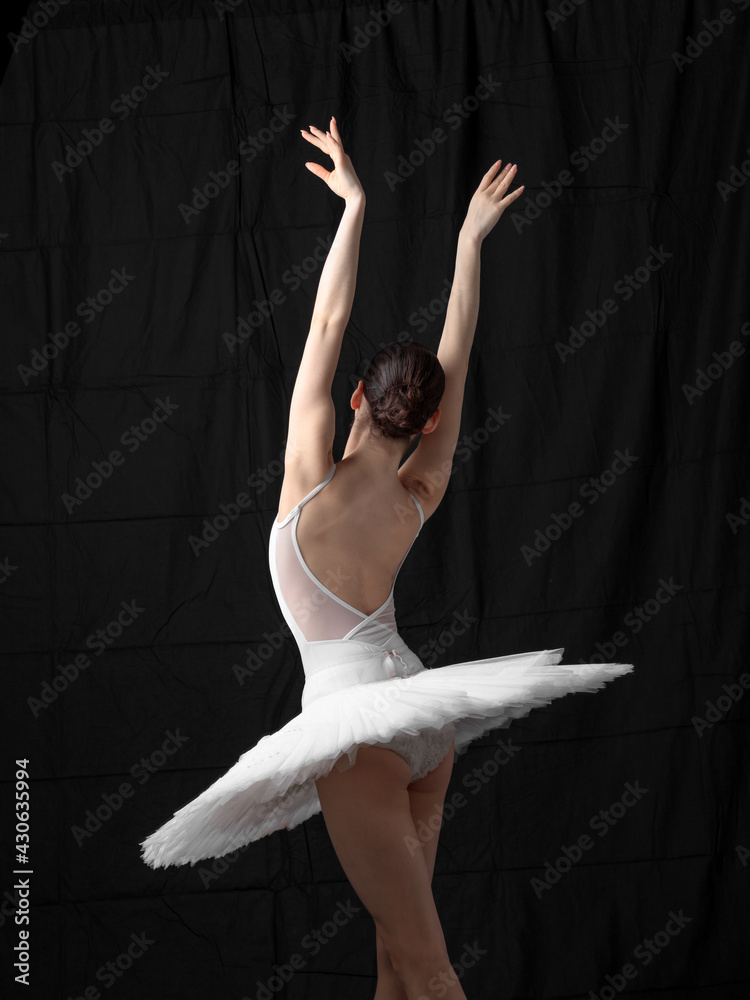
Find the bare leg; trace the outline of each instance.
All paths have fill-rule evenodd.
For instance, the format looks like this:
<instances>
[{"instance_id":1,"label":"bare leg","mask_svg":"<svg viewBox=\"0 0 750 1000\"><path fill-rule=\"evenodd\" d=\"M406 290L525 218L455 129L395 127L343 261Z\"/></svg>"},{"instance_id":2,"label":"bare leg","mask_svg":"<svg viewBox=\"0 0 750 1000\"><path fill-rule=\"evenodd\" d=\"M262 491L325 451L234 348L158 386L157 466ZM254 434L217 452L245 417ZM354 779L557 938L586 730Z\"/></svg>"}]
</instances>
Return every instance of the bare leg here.
<instances>
[{"instance_id":1,"label":"bare leg","mask_svg":"<svg viewBox=\"0 0 750 1000\"><path fill-rule=\"evenodd\" d=\"M410 770L405 761L391 750L363 745L358 750L356 763L342 772L336 768L316 782L323 814L332 843L350 883L375 922L377 930L408 1000L467 1000L452 968L432 895L427 863L419 851L410 851L406 844L419 839L410 810Z\"/></svg>"},{"instance_id":2,"label":"bare leg","mask_svg":"<svg viewBox=\"0 0 750 1000\"><path fill-rule=\"evenodd\" d=\"M377 966L377 987L373 1000L408 1000L404 987L394 969L382 938L376 932Z\"/></svg>"},{"instance_id":3,"label":"bare leg","mask_svg":"<svg viewBox=\"0 0 750 1000\"><path fill-rule=\"evenodd\" d=\"M438 824L453 767L454 743L452 743L446 756L439 766L427 775L408 785L411 815L422 847L415 849L413 840L409 846L424 858L431 881L433 876L440 828ZM396 974L382 938L376 933L377 964L378 974L377 988L373 1000L407 1000L407 995L401 982Z\"/></svg>"},{"instance_id":4,"label":"bare leg","mask_svg":"<svg viewBox=\"0 0 750 1000\"><path fill-rule=\"evenodd\" d=\"M440 828L436 818L442 818L442 810L453 767L455 742L452 742L445 758L433 771L409 785L407 789L410 800L410 811L422 845L421 852L425 860L430 880L433 878Z\"/></svg>"}]
</instances>

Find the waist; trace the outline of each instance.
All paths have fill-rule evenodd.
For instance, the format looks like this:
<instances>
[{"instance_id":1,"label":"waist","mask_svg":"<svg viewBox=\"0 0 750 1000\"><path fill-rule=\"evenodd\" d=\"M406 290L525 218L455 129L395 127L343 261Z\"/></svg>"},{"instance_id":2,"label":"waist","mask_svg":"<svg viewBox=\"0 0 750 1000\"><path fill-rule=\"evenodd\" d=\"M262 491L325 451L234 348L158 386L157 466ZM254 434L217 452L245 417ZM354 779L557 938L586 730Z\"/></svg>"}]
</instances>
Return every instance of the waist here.
<instances>
[{"instance_id":1,"label":"waist","mask_svg":"<svg viewBox=\"0 0 750 1000\"><path fill-rule=\"evenodd\" d=\"M303 664L306 678L301 703L303 709L317 699L349 686L414 675L426 669L420 659L396 633L387 649L379 645L355 639L335 639L318 641L307 644Z\"/></svg>"}]
</instances>

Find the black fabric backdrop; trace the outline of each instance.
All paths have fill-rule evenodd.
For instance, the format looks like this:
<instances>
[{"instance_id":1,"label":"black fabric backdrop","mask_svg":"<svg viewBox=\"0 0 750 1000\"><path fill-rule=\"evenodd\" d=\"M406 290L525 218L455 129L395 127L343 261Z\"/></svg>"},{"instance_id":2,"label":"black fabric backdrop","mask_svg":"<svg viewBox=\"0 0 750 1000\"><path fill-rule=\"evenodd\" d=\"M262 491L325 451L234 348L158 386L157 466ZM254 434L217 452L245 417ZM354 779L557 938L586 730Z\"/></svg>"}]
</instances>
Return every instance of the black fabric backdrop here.
<instances>
[{"instance_id":1,"label":"black fabric backdrop","mask_svg":"<svg viewBox=\"0 0 750 1000\"><path fill-rule=\"evenodd\" d=\"M0 96L2 328L2 757L2 976L7 996L160 998L371 998L375 987L374 925L343 875L320 816L218 861L154 872L140 861L138 842L301 708L302 668L272 592L266 549L280 489L288 407L323 262L343 206L302 164L313 155L298 129L334 115L368 195L356 296L333 389L338 414L334 459L341 458L351 415L348 398L374 351L400 336L437 349L462 217L481 175L495 158L517 162L526 191L483 245L481 303L458 448L447 494L401 571L395 596L401 633L428 665L565 645L565 663L598 659L635 663L635 672L593 695L568 696L473 745L455 764L433 886L451 955L468 998L744 998L750 978L747 953L750 820L748 805L748 545L750 534L748 439L748 48L750 3L396 2L107 2L18 10L8 55ZM30 847L27 864L16 861L15 769L26 758L30 777ZM30 930L30 987L13 982L20 931Z\"/></svg>"}]
</instances>

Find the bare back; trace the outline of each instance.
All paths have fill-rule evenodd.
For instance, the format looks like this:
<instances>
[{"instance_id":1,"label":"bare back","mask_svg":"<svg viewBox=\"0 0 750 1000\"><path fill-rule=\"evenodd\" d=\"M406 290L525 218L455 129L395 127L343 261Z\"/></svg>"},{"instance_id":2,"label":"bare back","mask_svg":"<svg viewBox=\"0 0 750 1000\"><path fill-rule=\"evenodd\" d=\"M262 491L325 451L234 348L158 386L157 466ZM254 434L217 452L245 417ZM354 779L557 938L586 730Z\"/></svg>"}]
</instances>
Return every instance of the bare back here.
<instances>
[{"instance_id":1,"label":"bare back","mask_svg":"<svg viewBox=\"0 0 750 1000\"><path fill-rule=\"evenodd\" d=\"M336 471L330 482L301 509L297 526L297 539L303 558L312 573L343 601L367 615L381 607L390 593L394 574L421 528L419 512L409 494L414 494L422 505L425 521L433 511L414 485L402 483L401 476L374 489L371 480L365 481L345 457L336 464ZM305 476L301 482L287 469L281 493L277 520L281 521L330 471L332 461L318 478Z\"/></svg>"}]
</instances>

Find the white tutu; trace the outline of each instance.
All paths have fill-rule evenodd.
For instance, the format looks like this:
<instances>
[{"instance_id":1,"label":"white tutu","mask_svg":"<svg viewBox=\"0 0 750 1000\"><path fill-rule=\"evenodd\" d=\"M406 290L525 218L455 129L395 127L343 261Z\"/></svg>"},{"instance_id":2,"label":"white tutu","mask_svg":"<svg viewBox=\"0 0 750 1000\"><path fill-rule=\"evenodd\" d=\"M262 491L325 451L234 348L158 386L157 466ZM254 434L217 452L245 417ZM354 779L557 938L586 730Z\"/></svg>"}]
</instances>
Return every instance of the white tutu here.
<instances>
[{"instance_id":1,"label":"white tutu","mask_svg":"<svg viewBox=\"0 0 750 1000\"><path fill-rule=\"evenodd\" d=\"M223 855L281 829L291 829L321 811L314 780L327 774L345 757L354 764L358 745L387 741L400 733L416 734L455 722L455 750L460 754L471 741L568 693L594 692L613 679L633 671L633 664L559 665L564 648L481 659L428 669L405 644L387 651L374 644L352 640L313 644L319 670L311 663L300 713L277 731L265 736L212 785L176 812L172 818L142 842L142 859L153 868L185 864Z\"/></svg>"}]
</instances>

